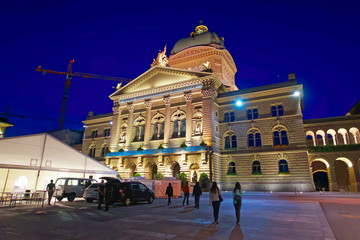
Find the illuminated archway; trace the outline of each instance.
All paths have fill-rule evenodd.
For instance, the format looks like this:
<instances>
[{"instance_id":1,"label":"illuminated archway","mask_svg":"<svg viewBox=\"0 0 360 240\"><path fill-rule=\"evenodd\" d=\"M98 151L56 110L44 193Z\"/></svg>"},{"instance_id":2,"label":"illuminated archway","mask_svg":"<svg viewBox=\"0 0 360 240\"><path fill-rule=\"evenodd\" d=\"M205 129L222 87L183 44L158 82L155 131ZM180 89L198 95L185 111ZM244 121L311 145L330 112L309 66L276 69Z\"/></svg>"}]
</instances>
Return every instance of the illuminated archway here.
<instances>
[{"instance_id":1,"label":"illuminated archway","mask_svg":"<svg viewBox=\"0 0 360 240\"><path fill-rule=\"evenodd\" d=\"M357 184L354 171L353 164L348 158L342 157L338 157L340 158L337 158L334 165L335 165L335 169L336 181L338 182L339 188L345 191L357 192Z\"/></svg>"}]
</instances>

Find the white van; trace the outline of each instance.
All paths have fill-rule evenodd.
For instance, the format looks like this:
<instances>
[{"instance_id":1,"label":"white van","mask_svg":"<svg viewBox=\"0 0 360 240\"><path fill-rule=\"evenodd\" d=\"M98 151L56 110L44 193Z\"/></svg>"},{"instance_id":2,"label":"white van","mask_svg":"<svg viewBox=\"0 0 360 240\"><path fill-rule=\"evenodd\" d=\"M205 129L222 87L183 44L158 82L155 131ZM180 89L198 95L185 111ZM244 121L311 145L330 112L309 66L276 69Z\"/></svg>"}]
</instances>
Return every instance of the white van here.
<instances>
[{"instance_id":1,"label":"white van","mask_svg":"<svg viewBox=\"0 0 360 240\"><path fill-rule=\"evenodd\" d=\"M60 201L64 198L67 197L68 201L72 201L77 197L82 197L85 189L87 187L94 183L98 182L94 179L80 178L58 178L55 183L55 197L56 197L58 201Z\"/></svg>"}]
</instances>

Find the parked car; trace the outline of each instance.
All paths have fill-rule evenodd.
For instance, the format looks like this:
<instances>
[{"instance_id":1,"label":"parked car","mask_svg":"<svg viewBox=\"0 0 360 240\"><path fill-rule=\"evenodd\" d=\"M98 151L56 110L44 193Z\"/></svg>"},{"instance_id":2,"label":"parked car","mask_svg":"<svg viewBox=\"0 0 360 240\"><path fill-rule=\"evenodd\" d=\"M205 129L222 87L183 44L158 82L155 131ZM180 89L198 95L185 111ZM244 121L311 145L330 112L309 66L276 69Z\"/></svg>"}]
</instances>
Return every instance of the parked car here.
<instances>
[{"instance_id":1,"label":"parked car","mask_svg":"<svg viewBox=\"0 0 360 240\"><path fill-rule=\"evenodd\" d=\"M56 191L55 192L55 197L56 197L58 201L60 201L64 198L67 198L70 202L74 200L77 197L82 197L84 192L85 188L89 186L93 183L97 183L97 181L93 179L81 178L58 178L55 183L55 187Z\"/></svg>"},{"instance_id":2,"label":"parked car","mask_svg":"<svg viewBox=\"0 0 360 240\"><path fill-rule=\"evenodd\" d=\"M117 179L113 178L102 178L111 182L113 186L113 189L111 199L111 203L119 202L127 206L138 202L145 201L151 204L155 200L155 193L143 184L139 182L134 181L128 182L121 182ZM87 202L91 202L94 200L98 200L98 184L92 184L91 186L87 187L86 192L83 196Z\"/></svg>"}]
</instances>

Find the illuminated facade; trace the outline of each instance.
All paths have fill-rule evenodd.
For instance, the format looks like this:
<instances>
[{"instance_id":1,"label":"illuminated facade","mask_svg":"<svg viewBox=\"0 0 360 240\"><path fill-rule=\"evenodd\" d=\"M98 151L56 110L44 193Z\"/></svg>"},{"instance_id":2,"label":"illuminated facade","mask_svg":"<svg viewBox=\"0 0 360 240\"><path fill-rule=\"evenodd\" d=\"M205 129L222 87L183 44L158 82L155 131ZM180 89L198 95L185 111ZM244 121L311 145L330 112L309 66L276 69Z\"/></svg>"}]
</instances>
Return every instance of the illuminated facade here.
<instances>
[{"instance_id":1,"label":"illuminated facade","mask_svg":"<svg viewBox=\"0 0 360 240\"><path fill-rule=\"evenodd\" d=\"M85 134L82 151L117 170L123 179L138 173L150 180L157 173L162 173L167 177L176 177L181 173L185 173L190 181L199 180L200 174L205 173L213 180L218 182L223 189L232 189L236 181L240 181L244 190L278 191L314 191L314 185L309 165L305 133L302 116L302 85L298 84L294 74L289 74L289 79L285 82L248 89L239 90L235 84L236 67L233 59L224 46L224 39L213 32L208 31L207 26L199 25L190 37L179 40L173 48L168 59L166 55L166 47L154 60L150 69L123 87L119 86L110 98L113 102L113 113L94 116L91 112L85 122Z\"/></svg>"}]
</instances>

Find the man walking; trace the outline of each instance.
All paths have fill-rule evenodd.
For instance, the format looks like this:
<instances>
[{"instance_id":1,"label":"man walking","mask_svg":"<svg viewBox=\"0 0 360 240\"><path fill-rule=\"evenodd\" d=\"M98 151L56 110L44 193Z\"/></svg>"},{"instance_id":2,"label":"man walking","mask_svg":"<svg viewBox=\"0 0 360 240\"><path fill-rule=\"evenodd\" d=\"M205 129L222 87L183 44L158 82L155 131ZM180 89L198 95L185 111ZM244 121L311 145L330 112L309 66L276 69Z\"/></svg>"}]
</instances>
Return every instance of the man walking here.
<instances>
[{"instance_id":1,"label":"man walking","mask_svg":"<svg viewBox=\"0 0 360 240\"><path fill-rule=\"evenodd\" d=\"M193 194L192 194L195 198L195 205L194 209L195 208L199 209L199 204L200 196L202 195L202 191L199 185L199 182L196 182L196 183L193 190Z\"/></svg>"},{"instance_id":2,"label":"man walking","mask_svg":"<svg viewBox=\"0 0 360 240\"><path fill-rule=\"evenodd\" d=\"M53 180L50 180L50 182L47 186L48 196L48 205L51 205L51 200L55 190L55 183L54 185Z\"/></svg>"},{"instance_id":3,"label":"man walking","mask_svg":"<svg viewBox=\"0 0 360 240\"><path fill-rule=\"evenodd\" d=\"M189 197L190 189L187 181L186 184L183 189L184 195L184 197L182 205L183 207L186 199L187 201L187 205L189 205Z\"/></svg>"},{"instance_id":4,"label":"man walking","mask_svg":"<svg viewBox=\"0 0 360 240\"><path fill-rule=\"evenodd\" d=\"M104 180L101 180L101 182L98 186L98 193L99 197L98 202L98 210L101 210L101 204L103 203L105 194L104 193L105 187Z\"/></svg>"},{"instance_id":5,"label":"man walking","mask_svg":"<svg viewBox=\"0 0 360 240\"><path fill-rule=\"evenodd\" d=\"M105 185L104 194L105 192L105 207L104 211L108 211L109 209L109 205L111 200L112 192L112 183L109 181L107 181Z\"/></svg>"}]
</instances>

